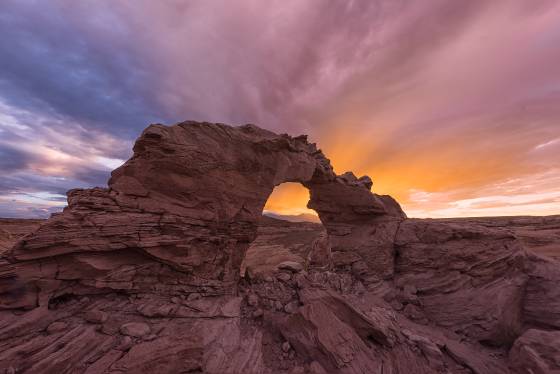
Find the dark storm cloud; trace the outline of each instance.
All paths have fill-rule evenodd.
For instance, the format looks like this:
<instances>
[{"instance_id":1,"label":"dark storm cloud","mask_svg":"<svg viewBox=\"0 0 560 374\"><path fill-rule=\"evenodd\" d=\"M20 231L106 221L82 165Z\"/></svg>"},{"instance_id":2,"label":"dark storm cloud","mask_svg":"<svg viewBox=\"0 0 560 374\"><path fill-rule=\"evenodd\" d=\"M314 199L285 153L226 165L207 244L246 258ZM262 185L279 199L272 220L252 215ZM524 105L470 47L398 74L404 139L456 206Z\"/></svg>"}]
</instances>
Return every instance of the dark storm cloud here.
<instances>
[{"instance_id":1,"label":"dark storm cloud","mask_svg":"<svg viewBox=\"0 0 560 374\"><path fill-rule=\"evenodd\" d=\"M19 150L13 148L9 146L0 144L0 170L4 172L12 172L12 171L24 169L27 165L31 157L27 154Z\"/></svg>"},{"instance_id":2,"label":"dark storm cloud","mask_svg":"<svg viewBox=\"0 0 560 374\"><path fill-rule=\"evenodd\" d=\"M0 33L2 41L0 45L0 96L10 105L24 108L29 111L42 112L87 124L88 127L116 133L120 136L131 138L148 122L161 120L165 114L152 99L149 89L150 84L146 66L142 66L143 59L131 47L132 40L125 30L119 31L111 19L103 20L103 13L96 12L88 13L93 4L84 7L73 14L70 2L9 1L0 3Z\"/></svg>"}]
</instances>

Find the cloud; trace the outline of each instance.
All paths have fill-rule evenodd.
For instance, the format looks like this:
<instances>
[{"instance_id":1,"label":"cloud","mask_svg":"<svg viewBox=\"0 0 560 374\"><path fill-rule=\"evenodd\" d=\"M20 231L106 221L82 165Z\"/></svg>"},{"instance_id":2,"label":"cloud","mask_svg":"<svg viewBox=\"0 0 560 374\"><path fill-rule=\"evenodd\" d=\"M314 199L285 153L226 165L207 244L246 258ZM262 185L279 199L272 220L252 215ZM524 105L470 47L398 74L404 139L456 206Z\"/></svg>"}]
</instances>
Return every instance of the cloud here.
<instances>
[{"instance_id":1,"label":"cloud","mask_svg":"<svg viewBox=\"0 0 560 374\"><path fill-rule=\"evenodd\" d=\"M405 206L408 215L412 217L452 217L485 216L536 215L557 214L560 203L560 170L552 169L545 172L530 174L517 178L509 178L496 183L490 184L476 190L466 188L432 193L424 191L411 190Z\"/></svg>"},{"instance_id":2,"label":"cloud","mask_svg":"<svg viewBox=\"0 0 560 374\"><path fill-rule=\"evenodd\" d=\"M111 171L116 164L124 162L119 157L127 158L130 153L129 142L94 129L88 131L80 125L69 120L65 123L60 119L51 117L47 114L36 113L21 109L14 108L0 101L0 170L2 174L0 181L0 216L21 217L44 217L52 212L61 210L65 203L66 191L73 188L84 188L94 186L105 186Z\"/></svg>"},{"instance_id":3,"label":"cloud","mask_svg":"<svg viewBox=\"0 0 560 374\"><path fill-rule=\"evenodd\" d=\"M256 0L196 2L172 1L55 1L7 0L0 3L0 165L2 196L18 191L59 194L63 188L103 185L110 169L130 157L133 139L151 122L171 123L191 119L239 124L252 122L277 132L306 133L323 148L339 173L348 170L372 176L376 192L392 194L413 211L443 214L435 195L464 200L482 198L505 180L518 179L520 184L531 184L530 177L558 172L553 161L559 157L560 119L560 50L559 3L545 0L526 3L436 0L428 2L382 1L260 1ZM276 204L278 209L295 210L290 201L302 201L300 192L286 193ZM502 188L491 196L513 196L521 191ZM411 191L419 191L431 197L421 204ZM506 204L505 199L485 203ZM470 205L472 214L479 212L475 205ZM559 206L542 212L560 211Z\"/></svg>"},{"instance_id":4,"label":"cloud","mask_svg":"<svg viewBox=\"0 0 560 374\"><path fill-rule=\"evenodd\" d=\"M56 213L62 210L62 206L52 206L36 202L29 203L24 201L12 200L7 201L0 197L0 209L3 218L49 218L51 214Z\"/></svg>"},{"instance_id":5,"label":"cloud","mask_svg":"<svg viewBox=\"0 0 560 374\"><path fill-rule=\"evenodd\" d=\"M0 170L8 172L25 168L27 164L30 160L28 155L23 152L13 148L7 145L0 145Z\"/></svg>"},{"instance_id":6,"label":"cloud","mask_svg":"<svg viewBox=\"0 0 560 374\"><path fill-rule=\"evenodd\" d=\"M3 41L0 45L2 76L0 80L0 92L9 105L26 108L27 110L63 116L105 131L119 131L132 138L149 121L156 121L164 115L152 101L144 81L145 67L141 64L143 60L127 42L130 35L118 27L118 21L110 11L107 4L94 8L92 2L76 5L66 1L55 1L49 4L32 1L8 1L1 4L0 32Z\"/></svg>"}]
</instances>

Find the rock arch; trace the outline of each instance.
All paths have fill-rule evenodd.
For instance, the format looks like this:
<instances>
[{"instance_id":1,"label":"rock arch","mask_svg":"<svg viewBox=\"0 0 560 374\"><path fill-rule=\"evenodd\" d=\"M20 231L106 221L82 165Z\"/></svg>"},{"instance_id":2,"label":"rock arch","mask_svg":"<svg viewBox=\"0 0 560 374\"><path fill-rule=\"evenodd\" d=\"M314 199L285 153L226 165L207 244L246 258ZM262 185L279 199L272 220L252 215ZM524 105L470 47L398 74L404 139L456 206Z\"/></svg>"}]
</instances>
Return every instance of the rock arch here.
<instances>
[{"instance_id":1,"label":"rock arch","mask_svg":"<svg viewBox=\"0 0 560 374\"><path fill-rule=\"evenodd\" d=\"M250 125L234 127L218 124L187 122L168 127L156 124L147 128L135 144L133 158L113 172L108 188L68 191L68 208L53 217L0 258L0 371L30 373L152 373L155 366L159 372L251 373L278 372L282 370L353 373L389 371L399 373L477 370L481 373L505 373L539 367L548 372L558 368L560 305L558 262L529 253L509 230L500 230L478 220L408 220L392 198L370 193L371 179L350 174L336 175L324 155L304 138L277 135ZM309 207L317 211L327 231L332 251L330 266L343 271L294 271L282 269L274 279L238 282L238 268L248 244L253 240L264 203L274 186L285 181L299 181L311 191ZM271 353L288 350L292 353L267 361ZM281 334L276 341L264 338L266 334ZM377 288L379 280L392 278ZM529 359L519 355L531 351Z\"/></svg>"},{"instance_id":2,"label":"rock arch","mask_svg":"<svg viewBox=\"0 0 560 374\"><path fill-rule=\"evenodd\" d=\"M68 208L45 223L39 230L19 243L7 256L13 268L52 263L55 273L70 273L69 266L91 275L87 283L89 287L134 288L135 278L140 270L136 268L133 276L122 274L122 266L127 266L127 256L142 256L142 262L155 261L183 274L191 285L210 285L226 293L237 280L241 263L248 245L255 238L258 221L266 201L275 186L285 182L299 182L310 190L309 207L316 210L327 231L333 252L333 266L350 269L367 283L391 276L393 260L393 238L398 224L405 216L396 201L389 197L374 195L370 190L372 183L369 177L356 178L351 172L336 176L329 161L315 145L308 143L306 136L293 137L275 134L252 125L237 127L210 123L184 122L172 126L152 125L146 128L134 145L134 155L123 165L111 173L108 189L71 190L68 194ZM61 277L43 274L39 277L28 271L29 277L24 280L27 291L60 289ZM29 297L24 301L13 301L19 305L35 298ZM62 283L75 280L70 275ZM38 287L38 282L49 283Z\"/></svg>"}]
</instances>

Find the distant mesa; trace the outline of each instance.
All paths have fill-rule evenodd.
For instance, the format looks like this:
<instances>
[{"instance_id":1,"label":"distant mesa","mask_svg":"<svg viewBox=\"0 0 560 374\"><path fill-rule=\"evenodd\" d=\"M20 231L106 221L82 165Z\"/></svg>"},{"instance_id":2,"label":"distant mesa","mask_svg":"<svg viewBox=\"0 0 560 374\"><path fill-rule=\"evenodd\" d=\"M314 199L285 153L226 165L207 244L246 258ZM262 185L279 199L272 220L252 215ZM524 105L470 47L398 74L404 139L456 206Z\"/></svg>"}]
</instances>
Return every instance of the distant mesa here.
<instances>
[{"instance_id":1,"label":"distant mesa","mask_svg":"<svg viewBox=\"0 0 560 374\"><path fill-rule=\"evenodd\" d=\"M529 252L524 241L506 227L478 221L408 219L393 197L371 193L372 179L349 172L337 176L325 155L304 136L279 135L253 125L235 126L187 121L172 126L150 125L136 141L132 158L112 172L107 188L79 189L68 191L68 207L43 223L4 252L0 260L0 373L337 373L550 373L560 370L560 268L555 260ZM275 186L285 182L299 182L311 193L308 207L316 211L323 226L278 221L262 215L265 204Z\"/></svg>"}]
</instances>

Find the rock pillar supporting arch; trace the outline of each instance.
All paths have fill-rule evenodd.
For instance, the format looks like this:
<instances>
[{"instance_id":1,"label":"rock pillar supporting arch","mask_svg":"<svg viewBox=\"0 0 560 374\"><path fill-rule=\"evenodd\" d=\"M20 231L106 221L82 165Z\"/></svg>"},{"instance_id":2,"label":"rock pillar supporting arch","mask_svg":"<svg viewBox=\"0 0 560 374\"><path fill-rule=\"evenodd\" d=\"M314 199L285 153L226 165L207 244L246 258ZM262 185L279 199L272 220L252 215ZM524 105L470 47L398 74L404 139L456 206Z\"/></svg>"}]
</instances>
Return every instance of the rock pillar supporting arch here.
<instances>
[{"instance_id":1,"label":"rock pillar supporting arch","mask_svg":"<svg viewBox=\"0 0 560 374\"><path fill-rule=\"evenodd\" d=\"M113 172L107 189L73 190L68 193L68 207L61 213L48 220L40 229L17 244L5 257L13 274L19 274L20 284L26 291L6 302L4 306L32 307L33 301L46 299L68 287L74 292L83 287L119 289L133 291L153 273L154 266L163 269L155 282L164 283L169 279L170 285L160 287L159 292L174 292L181 285L204 288L217 293L228 292L237 281L241 262L249 243L255 238L258 220L268 197L275 186L284 182L300 182L311 191L309 207L316 210L327 231L332 246L334 266L349 268L358 276L372 281L391 276L393 236L399 222L406 217L393 198L371 194L371 180L367 177L357 178L351 173L336 175L326 157L305 136L293 137L275 134L252 125L233 127L221 124L186 122L172 126L150 125L135 143L133 157Z\"/></svg>"}]
</instances>

